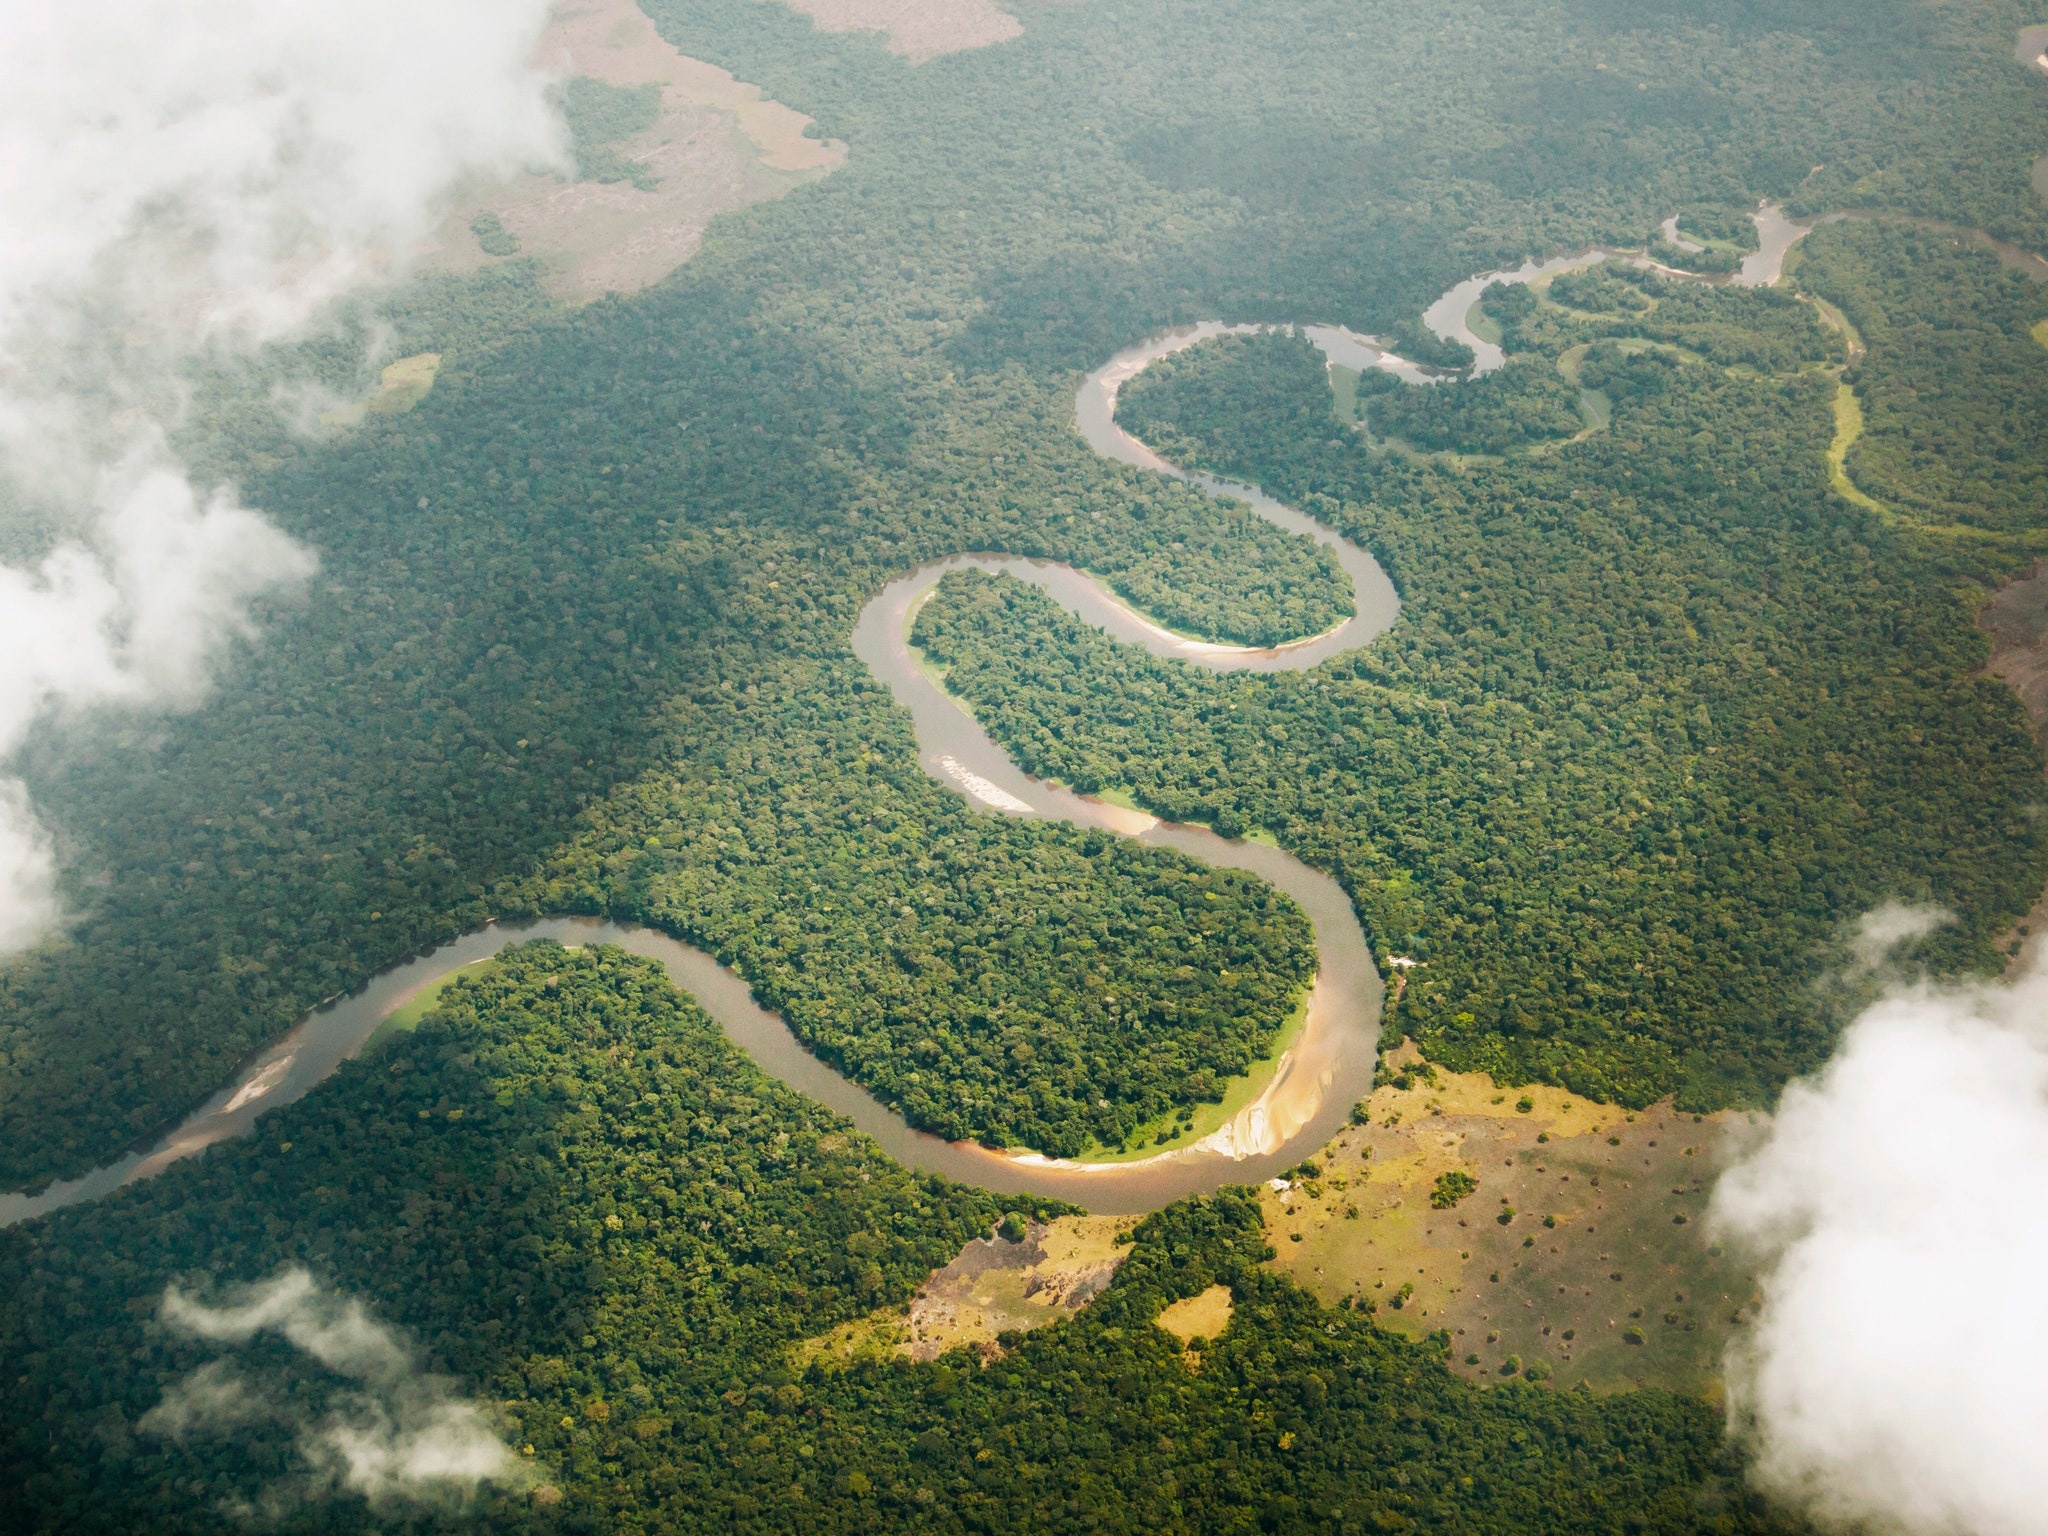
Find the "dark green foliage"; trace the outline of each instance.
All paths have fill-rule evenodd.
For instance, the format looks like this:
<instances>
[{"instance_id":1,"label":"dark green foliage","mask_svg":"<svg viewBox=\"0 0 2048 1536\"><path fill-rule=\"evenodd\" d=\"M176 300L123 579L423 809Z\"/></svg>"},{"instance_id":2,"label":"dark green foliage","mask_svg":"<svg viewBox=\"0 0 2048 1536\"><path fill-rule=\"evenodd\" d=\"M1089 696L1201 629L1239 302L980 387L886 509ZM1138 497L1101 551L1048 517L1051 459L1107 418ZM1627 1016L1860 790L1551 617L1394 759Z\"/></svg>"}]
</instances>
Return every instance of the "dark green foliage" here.
<instances>
[{"instance_id":1,"label":"dark green foliage","mask_svg":"<svg viewBox=\"0 0 2048 1536\"><path fill-rule=\"evenodd\" d=\"M589 833L531 904L630 913L702 944L739 969L817 1053L930 1131L1073 1156L1092 1140L1118 1146L1139 1123L1216 1092L1216 1079L1241 1073L1264 1052L1315 968L1311 932L1298 907L1260 882L1120 838L977 812L918 768L900 724L861 709L877 687L845 663L801 689L765 684L741 700L708 688L674 708L669 768L592 810Z\"/></svg>"},{"instance_id":2,"label":"dark green foliage","mask_svg":"<svg viewBox=\"0 0 2048 1536\"><path fill-rule=\"evenodd\" d=\"M585 76L573 76L558 88L555 99L570 130L577 179L609 183L628 179L641 190L651 190L658 182L646 166L622 155L606 146L652 126L660 115L663 86L652 82L634 87L617 86Z\"/></svg>"},{"instance_id":3,"label":"dark green foliage","mask_svg":"<svg viewBox=\"0 0 2048 1536\"><path fill-rule=\"evenodd\" d=\"M1448 1209L1454 1207L1464 1198L1472 1194L1478 1188L1478 1182L1473 1176L1462 1170L1453 1170L1438 1176L1431 1192L1430 1203L1434 1209Z\"/></svg>"},{"instance_id":4,"label":"dark green foliage","mask_svg":"<svg viewBox=\"0 0 2048 1536\"><path fill-rule=\"evenodd\" d=\"M1659 238L1647 247L1650 258L1664 265L1678 270L1704 275L1723 275L1736 272L1741 264L1741 254L1733 250L1710 247L1699 250L1688 250Z\"/></svg>"},{"instance_id":5,"label":"dark green foliage","mask_svg":"<svg viewBox=\"0 0 2048 1536\"><path fill-rule=\"evenodd\" d=\"M1501 454L1518 447L1574 434L1581 425L1577 391L1560 377L1549 360L1510 359L1504 366L1464 385L1411 386L1384 372L1370 371L1360 376L1359 391L1369 434L1391 439L1424 451ZM1133 399L1133 419L1142 418L1142 405Z\"/></svg>"},{"instance_id":6,"label":"dark green foliage","mask_svg":"<svg viewBox=\"0 0 2048 1536\"><path fill-rule=\"evenodd\" d=\"M689 268L635 299L550 314L527 261L413 287L393 305L400 351L442 350L442 378L417 411L317 444L254 409L294 379L367 389L373 314L353 309L331 337L202 379L183 451L319 550L324 574L200 714L117 733L70 720L41 733L24 765L67 850L72 933L0 978L0 1183L72 1171L179 1113L307 1005L464 926L545 903L655 918L733 957L817 1044L920 1116L994 1135L1088 1132L1084 1082L1116 1086L1111 1122L1215 1085L1203 1067L1257 1048L1306 964L1294 917L1252 885L1070 832L976 818L918 769L905 725L845 649L858 606L896 571L965 548L1076 562L1174 627L1257 644L1325 628L1351 601L1321 551L1157 477L1095 462L1070 430L1077 373L1164 326L1202 317L1345 323L1450 366L1417 317L1453 281L1542 252L1636 242L1673 209L1710 235L1702 209L1893 207L2048 246L2026 171L2048 128L2048 92L2011 58L2011 8L1776 0L1713 12L1667 0L1534 4L1030 7L1018 41L918 68L759 0L649 0L665 37L817 117L855 152L831 179L717 223ZM0 1529L212 1532L296 1456L279 1432L174 1447L135 1424L206 1353L149 1320L168 1280L251 1280L298 1262L408 1330L424 1362L500 1408L565 1500L490 1502L468 1523L506 1529L1747 1532L1763 1524L1704 1404L1461 1384L1440 1360L1267 1274L1254 1205L1232 1193L1160 1214L1098 1304L998 1358L793 1376L786 1345L889 1300L1016 1205L911 1177L755 1071L638 961L534 947L451 999L419 1035L155 1184L0 1238ZM1592 316L1490 295L1510 349L1552 366L1577 345L1614 424L1568 448L1556 383L1520 363L1436 440L1544 450L1462 465L1380 453L1332 421L1320 360L1284 336L1198 353L1131 391L1178 456L1253 478L1371 542L1404 594L1403 622L1378 646L1302 677L1217 678L1113 649L1009 583L953 581L926 616L959 687L1032 765L1222 825L1265 826L1346 881L1380 950L1420 959L1393 1020L1445 1060L1624 1098L1750 1099L1826 1054L1845 999L1815 990L1846 918L1882 897L1942 899L1961 915L1921 956L1943 972L1990 966L1987 940L2041 885L2038 757L2010 695L1973 675L1983 653L1957 583L2009 569L2014 549L1928 548L1830 497L1821 468L1838 345L1794 302L1602 274ZM1805 281L1870 327L1857 381L1873 425L1851 467L1910 522L2035 536L2028 306L1974 255L1813 236ZM653 98L576 88L581 172L635 174L610 144L648 121ZM1151 1318L1214 1281L1232 1286L1236 1317L1193 1373ZM276 1521L324 1531L463 1523L339 1498ZM1209 907L1221 963L1165 964ZM1096 1063L1141 1020L1157 1060Z\"/></svg>"},{"instance_id":7,"label":"dark green foliage","mask_svg":"<svg viewBox=\"0 0 2048 1536\"><path fill-rule=\"evenodd\" d=\"M1975 673L1984 650L1967 610L1898 539L1827 493L1823 463L1833 379L1817 372L1762 379L1661 352L1604 354L1588 378L1618 398L1613 427L1556 456L1454 470L1379 455L1333 432L1321 359L1299 340L1271 334L1187 353L1179 370L1126 387L1135 420L1173 419L1200 459L1344 524L1380 554L1404 595L1403 621L1376 647L1305 674L1223 678L1118 652L1013 582L952 577L919 618L919 639L996 737L1033 771L1082 784L1122 785L1162 815L1263 826L1344 881L1378 950L1426 959L1392 1016L1439 1060L1638 1104L1675 1090L1688 1105L1755 1096L1825 1057L1846 998L1821 1002L1801 985L1836 963L1843 924L1885 898L1942 900L1961 916L1924 954L1936 966L1990 968L1990 939L2029 905L2048 869L2035 819L2040 760L2015 699ZM1705 290L1736 322L1753 313L1774 324L1783 302ZM1698 341L1718 326L1709 308L1670 333Z\"/></svg>"},{"instance_id":8,"label":"dark green foliage","mask_svg":"<svg viewBox=\"0 0 2048 1536\"><path fill-rule=\"evenodd\" d=\"M1679 233L1696 243L1727 245L1744 252L1757 250L1759 243L1757 229L1749 209L1732 207L1694 204L1679 210L1676 216Z\"/></svg>"},{"instance_id":9,"label":"dark green foliage","mask_svg":"<svg viewBox=\"0 0 2048 1536\"><path fill-rule=\"evenodd\" d=\"M760 1075L646 960L538 942L448 992L414 1035L263 1122L261 1141L234 1143L98 1206L0 1235L0 1425L0 1531L185 1533L218 1530L223 1500L283 1499L270 1518L280 1530L738 1530L1223 1531L1258 1523L1471 1532L1692 1530L1706 1511L1733 1533L1763 1528L1709 1406L1654 1393L1614 1398L1468 1386L1445 1371L1441 1346L1380 1334L1361 1312L1330 1311L1268 1270L1257 1202L1240 1192L1176 1206L1144 1223L1112 1288L1071 1320L1025 1337L985 1370L966 1357L798 1373L785 1362L791 1343L909 1291L1005 1208L982 1194L907 1175L825 1113ZM171 1441L138 1423L176 1380L224 1354L316 1413L333 1381L282 1345L226 1349L172 1334L154 1319L165 1287L261 1279L296 1264L406 1333L425 1368L452 1374L459 1392L483 1399L559 1501L494 1491L466 1508L366 1503L338 1489L309 1502L285 1496L302 1459L278 1423ZM1233 1321L1190 1371L1175 1340L1151 1325L1162 1306L1219 1283L1233 1290Z\"/></svg>"},{"instance_id":10,"label":"dark green foliage","mask_svg":"<svg viewBox=\"0 0 2048 1536\"><path fill-rule=\"evenodd\" d=\"M515 1444L534 1440L565 1475L624 1454L641 1478L671 1454L636 1435L634 1421L659 1416L692 1443L744 1418L718 1398L737 1372L748 1386L771 1378L782 1348L812 1330L902 1297L1000 1213L989 1196L907 1174L826 1111L763 1076L649 960L540 942L511 950L475 980L457 980L418 1031L263 1122L261 1141L233 1143L101 1205L0 1234L0 1354L17 1365L0 1388L0 1462L13 1489L0 1529L212 1530L221 1497L250 1496L292 1456L282 1428L179 1444L135 1432L135 1423L173 1381L220 1350L183 1340L150 1321L168 1281L256 1281L294 1263L406 1329L428 1366L507 1403ZM592 1399L618 1403L606 1426L588 1421Z\"/></svg>"},{"instance_id":11,"label":"dark green foliage","mask_svg":"<svg viewBox=\"0 0 2048 1536\"><path fill-rule=\"evenodd\" d=\"M1584 314L1629 317L1645 314L1652 306L1638 273L1615 263L1604 262L1584 269L1560 273L1550 281L1546 296L1552 304ZM1497 284L1486 293L1486 310L1507 324L1508 318L1504 311L1496 312L1495 292L1521 293L1525 299L1512 318L1518 323L1529 320L1539 308L1533 291L1527 286L1512 288Z\"/></svg>"},{"instance_id":12,"label":"dark green foliage","mask_svg":"<svg viewBox=\"0 0 2048 1536\"><path fill-rule=\"evenodd\" d=\"M1401 0L1361 17L1327 0L1285 14L1145 3L1110 27L1084 9L1040 8L1019 41L923 71L757 0L659 0L650 9L669 40L812 114L856 149L844 171L722 222L672 283L549 319L526 262L415 289L399 345L448 352L435 392L415 411L316 446L253 414L278 378L252 375L204 396L186 451L319 550L324 576L225 683L219 708L128 734L51 729L30 754L38 800L69 849L71 942L10 967L0 986L0 1183L74 1170L176 1116L303 1008L490 912L518 911L556 856L594 893L577 817L597 799L659 771L668 699L701 687L836 690L858 601L906 564L967 547L1079 562L1174 627L1256 642L1322 628L1349 603L1319 550L1151 476L1096 463L1070 431L1073 374L1166 324L1201 316L1330 320L1413 339L1423 306L1467 273L1596 240L1631 244L1674 208L1748 206L1761 195L1908 208L2048 244L2026 177L2048 101L2011 57L2010 15L1896 5L1765 7L1702 24L1680 6L1490 7L1447 29L1441 7ZM1531 889L1484 866L1464 861L1501 978L1564 974L1580 949L1506 903ZM1338 442L1306 374L1236 414L1233 463ZM1690 973L1691 956L1662 942L1668 892L1609 886L1599 898L1634 937L1592 967L1637 993L1637 949ZM1768 973L1807 939L1754 935L1735 912L1697 927L1706 965ZM1462 567L1390 509L1380 548L1411 596ZM1496 793L1497 770L1444 756L1421 825ZM1996 815L1921 871L1902 852L1896 884L1937 886L2004 837ZM1924 772L1967 780L2004 726L1952 760L1941 732L1908 746ZM1612 1049L1656 1055L1665 1011L1605 1000L1600 1017L1637 1019ZM362 377L361 335L307 346L329 384ZM1374 881L1409 862L1404 832L1375 822ZM907 762L882 700L864 696L861 734ZM681 740L686 751L779 752L742 717L740 741ZM1913 622L1848 641L1915 654ZM1518 514L1531 581L1551 547ZM1704 403L1670 451L1724 425ZM859 815L911 807L884 781ZM1802 729L1820 741L1838 707L1830 693ZM1508 834L1503 866L1546 859ZM1851 729L1841 764L1884 740ZM1234 795L1188 800L1238 817ZM1663 448L1631 460L1640 487Z\"/></svg>"},{"instance_id":13,"label":"dark green foliage","mask_svg":"<svg viewBox=\"0 0 2048 1536\"><path fill-rule=\"evenodd\" d=\"M503 257L517 254L520 249L519 239L505 228L498 214L487 211L477 215L472 219L470 227L482 251L488 256Z\"/></svg>"},{"instance_id":14,"label":"dark green foliage","mask_svg":"<svg viewBox=\"0 0 2048 1536\"><path fill-rule=\"evenodd\" d=\"M2048 290L1951 233L1899 224L1843 223L1817 230L1802 247L1799 280L1843 309L1867 350L1848 377L1864 409L1864 434L1848 456L1849 475L1861 489L1918 524L1970 534L1988 534L2016 549L2041 550L2048 493L2048 351L2029 332L2048 315Z\"/></svg>"},{"instance_id":15,"label":"dark green foliage","mask_svg":"<svg viewBox=\"0 0 2048 1536\"><path fill-rule=\"evenodd\" d=\"M1812 306L1786 290L1774 288L1715 288L1609 263L1577 273L1562 274L1552 281L1544 304L1518 316L1509 344L1552 361L1575 343L1612 339L1655 342L1723 367L1776 375L1847 357L1843 342L1826 327Z\"/></svg>"}]
</instances>

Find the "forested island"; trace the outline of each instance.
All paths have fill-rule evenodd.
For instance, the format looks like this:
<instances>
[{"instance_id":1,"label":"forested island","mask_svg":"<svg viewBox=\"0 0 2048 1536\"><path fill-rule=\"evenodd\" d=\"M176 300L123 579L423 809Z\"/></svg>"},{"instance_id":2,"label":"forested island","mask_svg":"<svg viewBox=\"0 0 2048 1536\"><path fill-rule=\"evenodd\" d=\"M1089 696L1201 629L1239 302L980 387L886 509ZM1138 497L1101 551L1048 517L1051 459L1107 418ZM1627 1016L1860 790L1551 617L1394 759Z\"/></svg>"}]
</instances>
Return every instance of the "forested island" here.
<instances>
[{"instance_id":1,"label":"forested island","mask_svg":"<svg viewBox=\"0 0 2048 1536\"><path fill-rule=\"evenodd\" d=\"M1482 5L1019 6L1019 36L919 61L762 0L647 0L664 39L793 105L850 152L833 174L721 218L668 281L573 309L550 299L545 265L479 228L491 265L346 304L328 335L201 371L180 448L320 555L307 592L269 607L204 711L161 720L52 719L21 768L65 844L66 932L0 969L0 1188L76 1175L171 1124L310 1008L487 919L579 911L662 928L730 964L819 1056L925 1130L1068 1156L1209 1101L1271 1047L1316 964L1301 913L1261 882L1123 838L979 811L923 769L907 718L849 649L862 604L921 561L982 550L1064 561L1171 630L1256 647L1327 630L1354 600L1327 550L1181 482L1100 459L1074 433L1076 383L1121 348L1198 319L1270 325L1188 348L1124 385L1117 420L1175 464L1254 482L1371 550L1400 591L1401 617L1376 643L1301 672L1225 676L1116 645L1022 583L970 573L945 580L912 635L953 692L1027 771L1232 836L1265 836L1341 882L1392 982L1386 1032L1448 1070L1634 1110L1759 1108L1824 1059L1869 984L1847 964L1854 916L1887 901L1952 912L1909 956L1938 977L1994 975L2048 876L2040 745L1976 627L1981 604L2042 554L2041 287L1988 242L2048 253L2048 213L2028 174L2048 143L2048 79L2012 57L2023 14L2002 4ZM1255 1192L1230 1188L1147 1216L1103 1294L1049 1326L935 1360L805 1358L803 1342L907 1299L971 1240L1064 1211L915 1174L756 1067L646 961L536 942L446 989L422 1020L255 1130L108 1199L0 1233L0 1531L209 1531L243 1518L285 1529L1731 1531L1800 1529L1753 1491L1715 1405L1675 1390L1557 1390L1545 1370L1456 1376L1453 1336L1297 1285ZM298 1270L402 1340L400 1386L336 1371L274 1329L233 1347L176 1328L172 1294L215 1307ZM462 1494L361 1483L309 1452L335 1423L402 1438L459 1402L502 1455ZM1481 298L1508 363L1478 380L1421 314L1469 275L1596 244L1644 252L1673 271L1607 264ZM272 406L285 380L371 391L359 338L384 325L398 354L440 356L423 398L308 435ZM1775 288L1722 287L1764 198L1818 223ZM1295 324L1369 333L1447 382L1335 374ZM648 104L581 88L577 173L638 183L606 147ZM1221 1284L1229 1326L1197 1345L1153 1320Z\"/></svg>"}]
</instances>

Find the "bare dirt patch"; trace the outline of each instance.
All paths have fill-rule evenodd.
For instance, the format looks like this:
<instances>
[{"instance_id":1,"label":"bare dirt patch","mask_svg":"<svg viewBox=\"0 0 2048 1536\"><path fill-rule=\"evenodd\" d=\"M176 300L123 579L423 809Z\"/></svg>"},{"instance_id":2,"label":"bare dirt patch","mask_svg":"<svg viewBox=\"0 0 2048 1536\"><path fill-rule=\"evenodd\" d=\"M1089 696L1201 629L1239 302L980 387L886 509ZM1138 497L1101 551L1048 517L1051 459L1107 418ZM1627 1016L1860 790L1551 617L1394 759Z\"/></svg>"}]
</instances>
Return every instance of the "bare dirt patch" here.
<instances>
[{"instance_id":1,"label":"bare dirt patch","mask_svg":"<svg viewBox=\"0 0 2048 1536\"><path fill-rule=\"evenodd\" d=\"M988 0L782 0L791 9L809 18L822 31L835 33L862 30L883 31L889 51L916 65L950 53L990 46L1021 36L1022 28L1017 19Z\"/></svg>"},{"instance_id":2,"label":"bare dirt patch","mask_svg":"<svg viewBox=\"0 0 2048 1536\"><path fill-rule=\"evenodd\" d=\"M631 0L565 0L554 11L537 55L541 63L565 76L582 75L624 88L660 85L661 111L654 124L608 147L652 178L647 190L631 181L571 181L549 174L521 176L513 182L467 189L420 260L427 269L467 272L501 259L531 258L541 263L548 292L569 303L582 303L609 292L630 293L661 279L694 254L710 221L717 215L784 194L844 163L844 143L804 137L812 120L716 67L677 53ZM516 249L493 237L502 254L487 254L472 226L483 215L494 216Z\"/></svg>"},{"instance_id":3,"label":"bare dirt patch","mask_svg":"<svg viewBox=\"0 0 2048 1536\"><path fill-rule=\"evenodd\" d=\"M1130 1249L1116 1240L1139 1220L1135 1217L1063 1217L1046 1224L1032 1222L1021 1240L1011 1241L997 1235L969 1242L956 1259L932 1275L906 1308L883 1309L797 1346L796 1363L833 1366L897 1354L927 1361L963 1344L993 1354L1003 1333L1028 1331L1072 1314L1105 1288Z\"/></svg>"},{"instance_id":4,"label":"bare dirt patch","mask_svg":"<svg viewBox=\"0 0 2048 1536\"><path fill-rule=\"evenodd\" d=\"M1667 1102L1636 1114L1548 1088L1500 1089L1487 1076L1437 1071L1434 1079L1377 1088L1368 1102L1371 1124L1343 1132L1317 1157L1318 1174L1264 1194L1268 1229L1278 1252L1273 1264L1329 1303L1374 1309L1380 1324L1412 1336L1448 1330L1453 1370L1480 1380L1521 1373L1606 1390L1658 1386L1713 1395L1723 1348L1755 1300L1755 1283L1740 1254L1710 1246L1703 1220L1711 1190L1748 1121L1742 1114L1680 1115ZM1395 1068L1420 1061L1407 1043L1387 1059Z\"/></svg>"},{"instance_id":5,"label":"bare dirt patch","mask_svg":"<svg viewBox=\"0 0 2048 1536\"><path fill-rule=\"evenodd\" d=\"M2028 576L2003 587L1979 612L1979 624L1990 636L1991 652L1984 671L2006 683L2019 698L2040 740L2048 746L2048 566L2038 565ZM2001 941L2009 950L2008 975L2035 962L2048 936L2048 893L2044 893L2024 920Z\"/></svg>"}]
</instances>

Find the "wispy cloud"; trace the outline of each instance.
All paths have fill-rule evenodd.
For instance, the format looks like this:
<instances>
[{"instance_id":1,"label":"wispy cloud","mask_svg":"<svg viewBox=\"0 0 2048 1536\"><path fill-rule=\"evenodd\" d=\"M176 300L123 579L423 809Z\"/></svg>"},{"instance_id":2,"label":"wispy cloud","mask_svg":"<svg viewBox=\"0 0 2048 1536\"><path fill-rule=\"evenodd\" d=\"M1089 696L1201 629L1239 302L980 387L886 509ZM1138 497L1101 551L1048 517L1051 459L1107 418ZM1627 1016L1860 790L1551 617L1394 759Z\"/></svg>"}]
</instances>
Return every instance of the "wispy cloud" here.
<instances>
[{"instance_id":1,"label":"wispy cloud","mask_svg":"<svg viewBox=\"0 0 2048 1536\"><path fill-rule=\"evenodd\" d=\"M0 556L0 648L0 765L15 755L38 718L60 707L189 708L203 697L222 644L251 634L250 602L306 580L315 560L224 487L194 487L168 444L185 365L201 352L252 348L291 333L342 291L392 274L433 223L440 198L457 180L559 160L562 133L528 60L544 20L546 0L128 0L115 11L56 0L15 0L0 14L0 408ZM0 956L34 942L57 915L52 847L18 779L0 778Z\"/></svg>"},{"instance_id":2,"label":"wispy cloud","mask_svg":"<svg viewBox=\"0 0 2048 1536\"><path fill-rule=\"evenodd\" d=\"M1901 946L1931 933L1953 921L1953 915L1948 909L1936 905L1889 902L1859 917L1850 947L1858 968L1866 972L1877 970L1893 957Z\"/></svg>"},{"instance_id":3,"label":"wispy cloud","mask_svg":"<svg viewBox=\"0 0 2048 1536\"><path fill-rule=\"evenodd\" d=\"M447 1380L421 1373L401 1340L356 1302L324 1291L305 1269L292 1268L215 1306L197 1300L174 1286L167 1290L159 1315L174 1332L227 1345L246 1344L262 1333L276 1334L347 1383L315 1414L295 1395L273 1390L248 1370L228 1360L213 1360L180 1380L140 1422L141 1430L180 1440L227 1433L258 1424L284 1424L293 1430L307 1467L308 1491L339 1485L373 1499L438 1497L472 1490L486 1481L512 1485L524 1481L524 1469L492 1428L481 1407L456 1395ZM277 1503L291 1491L273 1490L267 1502Z\"/></svg>"},{"instance_id":4,"label":"wispy cloud","mask_svg":"<svg viewBox=\"0 0 2048 1536\"><path fill-rule=\"evenodd\" d=\"M1727 1361L1736 1425L1755 1438L1758 1477L1769 1490L1824 1519L1923 1536L2043 1536L2048 1519L2048 1315L2041 1305L2048 1267L2048 1035L2048 975L2035 972L2010 985L1901 986L1859 1016L1822 1074L1788 1088L1763 1143L1723 1178L1713 1209L1723 1231L1760 1248L1766 1259L1761 1316Z\"/></svg>"}]
</instances>

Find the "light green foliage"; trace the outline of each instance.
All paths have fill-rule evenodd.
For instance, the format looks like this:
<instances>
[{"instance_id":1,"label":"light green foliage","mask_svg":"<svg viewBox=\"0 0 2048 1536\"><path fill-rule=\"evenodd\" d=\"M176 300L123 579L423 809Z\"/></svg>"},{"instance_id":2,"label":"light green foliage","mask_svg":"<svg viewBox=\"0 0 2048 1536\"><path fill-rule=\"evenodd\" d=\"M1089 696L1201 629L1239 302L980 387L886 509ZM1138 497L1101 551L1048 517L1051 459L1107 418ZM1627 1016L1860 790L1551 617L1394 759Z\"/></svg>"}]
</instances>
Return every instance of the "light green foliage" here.
<instances>
[{"instance_id":1,"label":"light green foliage","mask_svg":"<svg viewBox=\"0 0 2048 1536\"><path fill-rule=\"evenodd\" d=\"M517 254L521 246L518 238L505 228L499 214L487 211L478 214L472 219L470 229L483 253L495 257L504 257Z\"/></svg>"}]
</instances>

